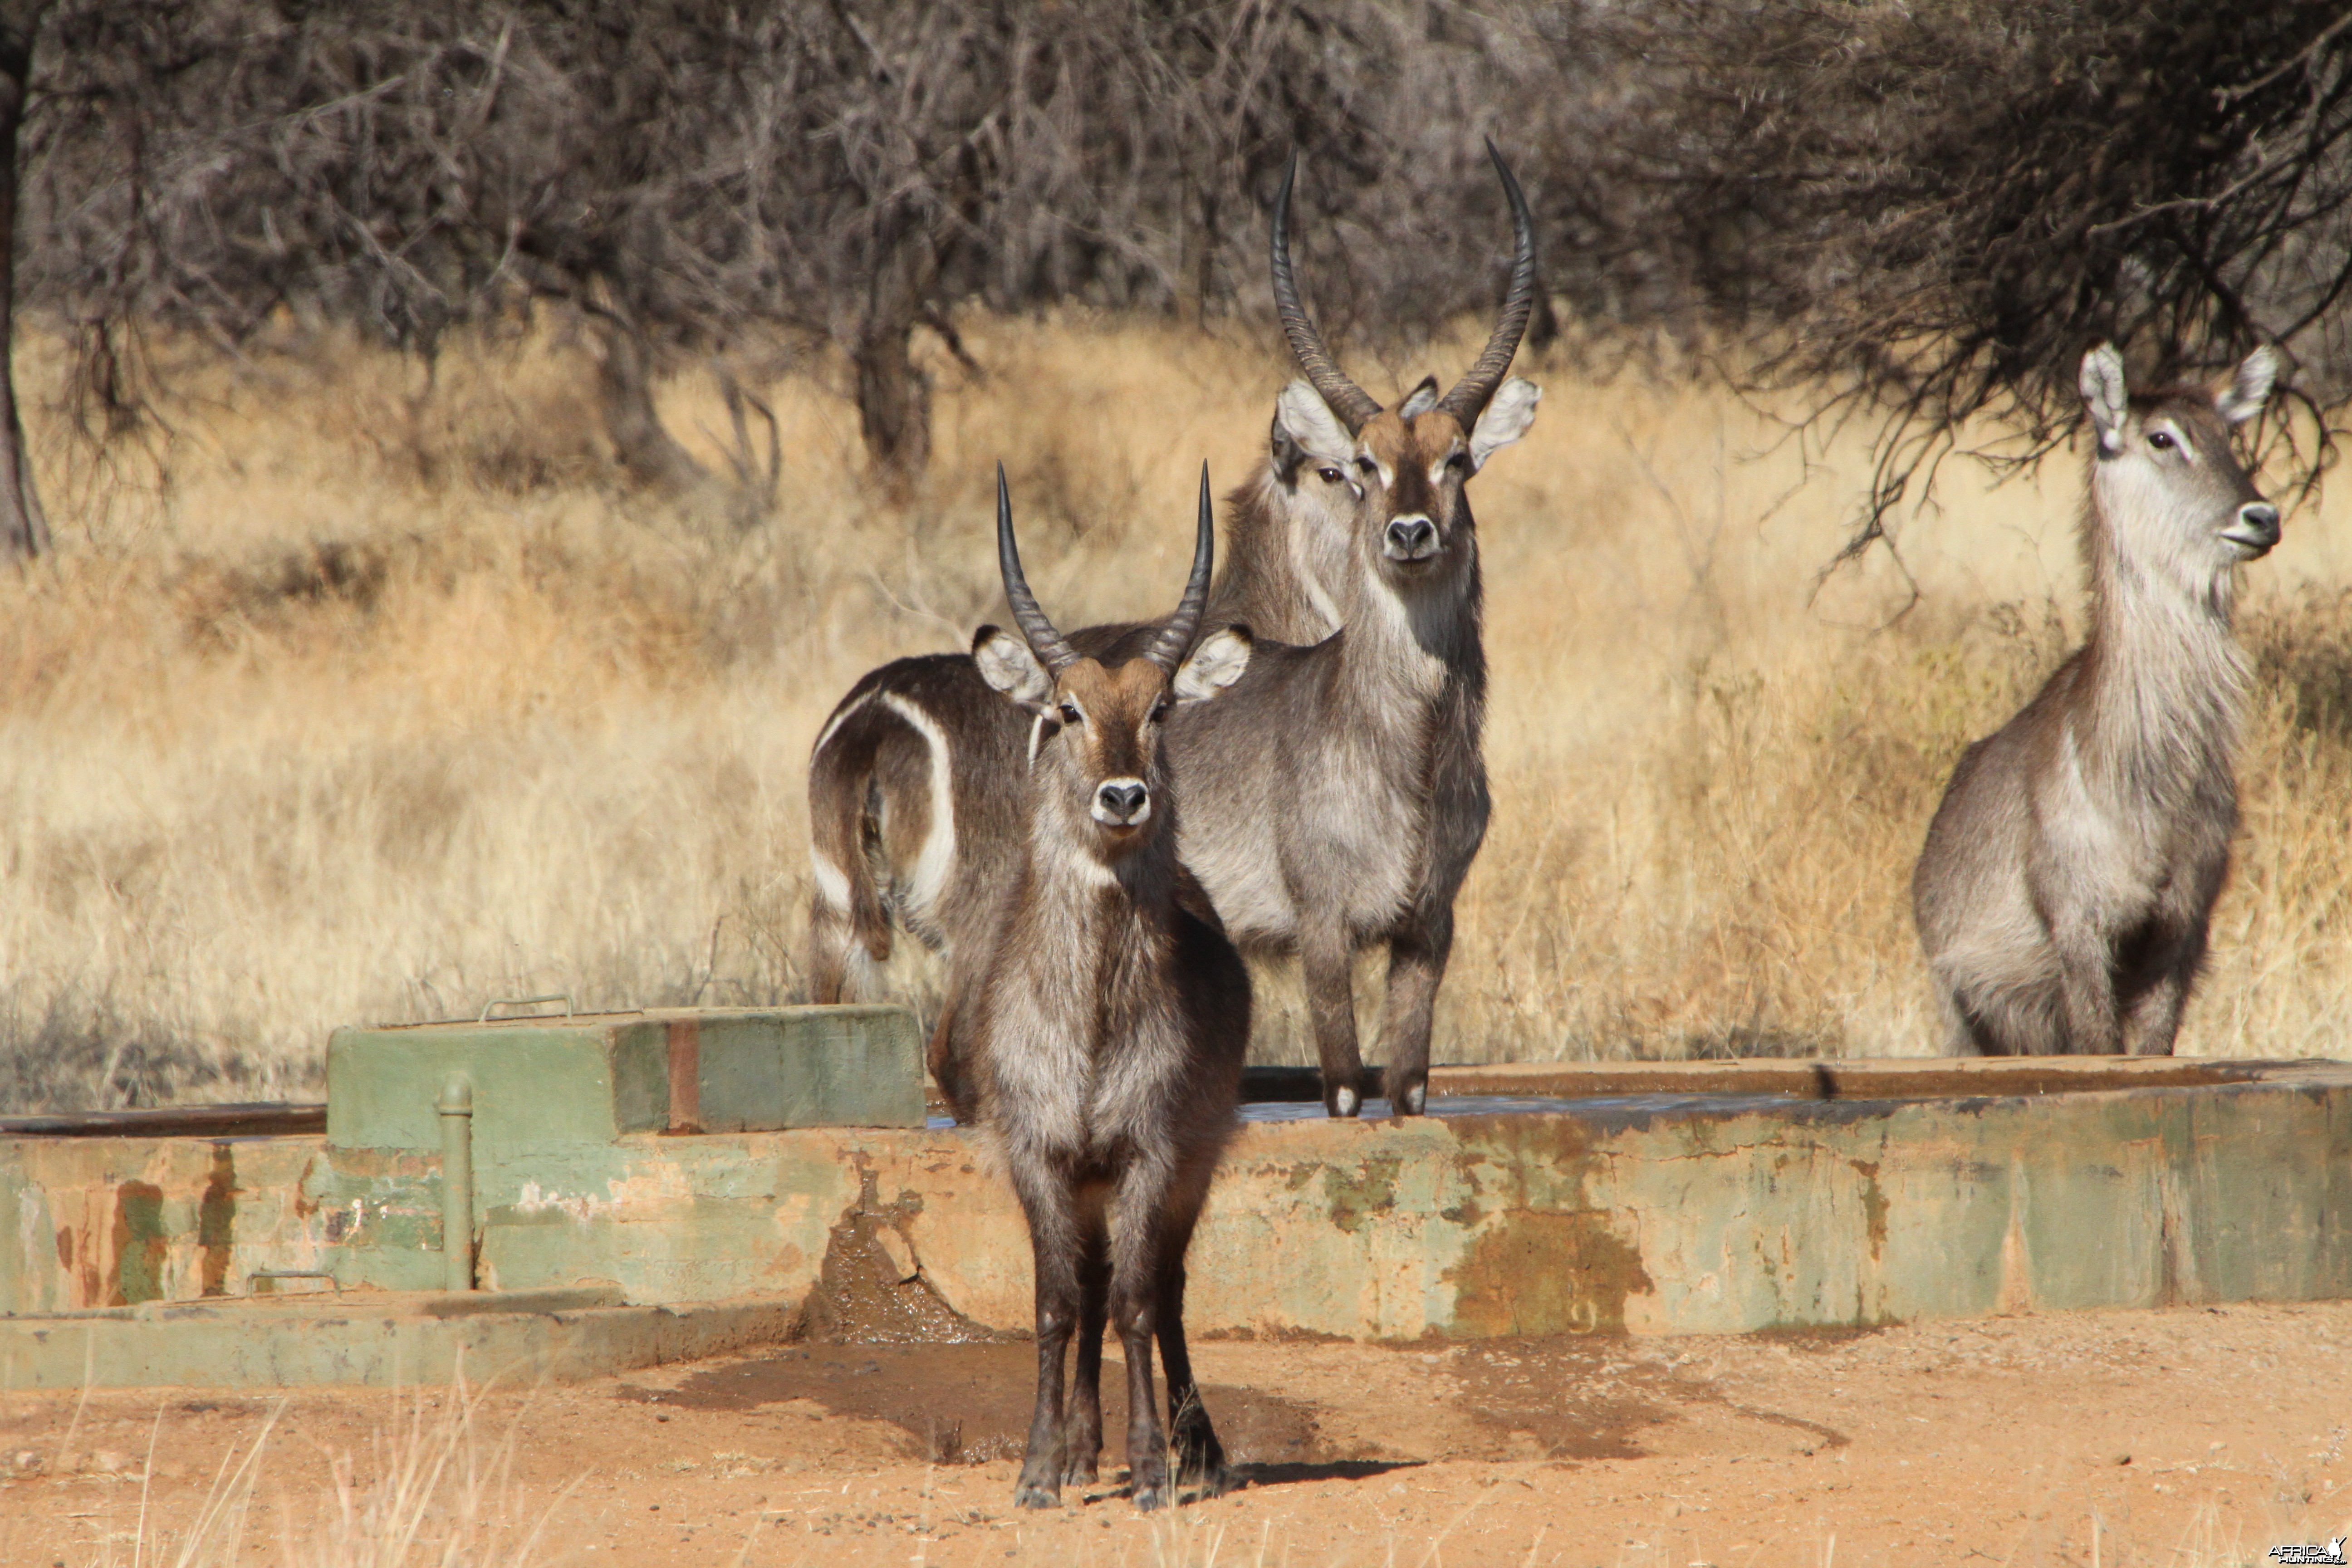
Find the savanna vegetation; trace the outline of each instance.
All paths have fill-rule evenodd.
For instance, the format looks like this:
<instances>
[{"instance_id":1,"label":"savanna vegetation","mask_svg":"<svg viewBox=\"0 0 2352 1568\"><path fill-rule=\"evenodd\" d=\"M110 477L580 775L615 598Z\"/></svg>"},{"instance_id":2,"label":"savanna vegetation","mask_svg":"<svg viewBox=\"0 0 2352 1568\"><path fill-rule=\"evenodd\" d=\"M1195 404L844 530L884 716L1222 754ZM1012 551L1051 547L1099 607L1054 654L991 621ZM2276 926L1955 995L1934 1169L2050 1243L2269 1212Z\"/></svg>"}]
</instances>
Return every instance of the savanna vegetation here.
<instances>
[{"instance_id":1,"label":"savanna vegetation","mask_svg":"<svg viewBox=\"0 0 2352 1568\"><path fill-rule=\"evenodd\" d=\"M2289 395L2256 434L2288 515L2286 546L2253 569L2244 623L2263 679L2244 763L2247 837L2185 1049L2285 1056L2336 1048L2352 953L2337 856L2352 796L2352 608L2338 593L2342 499L2313 487L2351 393L2352 26L2315 5L1523 4L1045 7L1013 1L762 9L27 2L0 7L0 118L15 349L0 389L0 1099L22 1106L308 1092L332 1024L471 1014L494 996L563 992L581 1006L787 1000L800 992L805 749L836 693L878 659L960 644L995 610L983 477L1000 456L1013 475L1041 591L1075 618L1137 613L1181 574L1188 477L1203 455L1228 483L1255 465L1286 363L1265 304L1263 212L1290 152L1301 153L1301 271L1357 378L1381 395L1465 363L1498 285L1507 230L1480 138L1494 133L1535 197L1547 294L1520 363L1549 394L1533 434L1477 481L1488 577L1496 822L1469 887L1440 1023L1440 1058L1932 1049L1904 878L1950 762L2036 685L2076 626L2074 361L2108 334L2144 375L2218 371L2259 340L2285 346ZM1276 985L1258 1055L1301 1058L1298 1011Z\"/></svg>"},{"instance_id":2,"label":"savanna vegetation","mask_svg":"<svg viewBox=\"0 0 2352 1568\"><path fill-rule=\"evenodd\" d=\"M784 433L776 517L746 527L730 486L655 499L627 485L595 409L594 346L552 325L517 341L445 353L430 382L410 361L328 333L239 369L192 367L156 467L58 453L42 479L77 521L55 552L0 579L1 1024L17 1104L306 1092L334 1023L471 1015L492 997L568 992L579 1005L772 1002L795 995L806 878L803 773L808 745L838 692L877 660L961 643L997 608L985 476L1002 455L1022 503L1039 589L1076 618L1139 614L1182 575L1194 464L1234 483L1254 461L1286 365L1265 335L1068 314L1045 322L972 316L961 323L977 374L937 352L939 458L910 500L878 498L835 367L755 384ZM1808 447L1752 405L1681 376L1594 373L1583 350L1559 343L1525 363L1548 389L1534 431L1476 481L1489 587L1496 825L1468 888L1437 1037L1440 1058L1928 1051L1937 1046L1906 903L1908 866L1951 761L2036 685L2078 625L2074 457L2003 484L1957 468L1902 563L1876 554L1822 578L1870 474L1867 443ZM2184 1049L2273 1057L2332 1050L2352 988L2352 912L2339 846L2352 827L2352 606L2339 587L2352 539L2335 492L2290 514L2283 549L2252 569L2245 626L2263 675L2245 761L2246 837ZM689 373L660 384L663 418L714 466L730 436L716 378ZM1428 350L1355 368L1381 392L1467 361L1483 321ZM1259 1056L1307 1060L1301 1018L1277 986ZM929 984L919 961L900 962L910 995Z\"/></svg>"}]
</instances>

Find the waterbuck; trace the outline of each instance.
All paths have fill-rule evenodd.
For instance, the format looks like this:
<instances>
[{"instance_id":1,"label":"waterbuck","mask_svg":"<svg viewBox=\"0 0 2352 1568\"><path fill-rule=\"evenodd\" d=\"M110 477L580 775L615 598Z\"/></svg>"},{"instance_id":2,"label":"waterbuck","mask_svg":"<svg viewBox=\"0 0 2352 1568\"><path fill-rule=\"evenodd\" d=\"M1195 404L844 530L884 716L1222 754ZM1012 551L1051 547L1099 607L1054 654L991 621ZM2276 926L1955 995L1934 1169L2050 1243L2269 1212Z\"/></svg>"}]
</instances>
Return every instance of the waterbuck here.
<instances>
[{"instance_id":1,"label":"waterbuck","mask_svg":"<svg viewBox=\"0 0 2352 1568\"><path fill-rule=\"evenodd\" d=\"M1448 392L1428 378L1389 411L1341 373L1299 300L1287 246L1294 160L1276 201L1271 247L1274 293L1284 331L1312 387L1288 393L1308 456L1350 468L1364 489L1339 632L1313 649L1264 661L1258 702L1236 702L1171 734L1178 767L1196 802L1183 852L1244 952L1297 952L1306 984L1328 1110L1354 1115L1360 1071L1350 972L1355 952L1384 943L1391 956L1381 1028L1387 1095L1398 1115L1424 1110L1433 1008L1453 942L1453 901L1483 839L1490 806L1482 748L1486 689L1479 551L1465 484L1498 449L1519 439L1532 422L1540 390L1522 378L1505 379L1535 300L1533 220L1519 185L1490 141L1487 146L1513 213L1516 260L1501 315L1474 367Z\"/></svg>"},{"instance_id":2,"label":"waterbuck","mask_svg":"<svg viewBox=\"0 0 2352 1568\"><path fill-rule=\"evenodd\" d=\"M1019 818L1004 783L1024 761L1031 724L985 689L969 654L934 654L897 659L865 675L835 706L811 752L809 787L814 892L808 951L812 999L824 1004L873 993L875 966L890 957L894 921L935 952L951 952L957 942L990 928L1018 845ZM1207 626L1246 624L1264 637L1310 645L1339 628L1334 577L1346 570L1361 491L1348 463L1310 457L1289 426L1293 409L1317 403L1303 382L1278 399L1264 468L1227 497L1229 549L1203 616ZM1087 647L1125 627L1082 628L1071 640Z\"/></svg>"},{"instance_id":3,"label":"waterbuck","mask_svg":"<svg viewBox=\"0 0 2352 1568\"><path fill-rule=\"evenodd\" d=\"M1001 575L1021 637L982 632L978 670L1034 728L1034 758L1003 781L1024 823L1012 878L992 937L955 954L980 1123L998 1146L1026 1216L1034 1262L1038 1393L1015 1501L1027 1508L1056 1505L1063 1483L1095 1480L1101 1441L1099 1342L1106 1321L1118 1331L1127 1365L1130 1495L1139 1510L1171 1502L1178 1480L1224 1489L1225 1460L1193 1382L1182 1329L1183 1259L1223 1146L1234 1129L1251 1012L1248 972L1177 855L1178 804L1160 735L1172 713L1212 703L1244 672L1253 652L1244 628L1219 629L1192 647L1207 598L1214 526L1203 469L1193 570L1177 611L1130 659L1087 658L1055 630L1024 583L1000 468L997 526ZM1179 1458L1172 1479L1151 1375L1154 1335L1162 1347ZM1064 1361L1077 1338L1076 1389L1065 1400Z\"/></svg>"},{"instance_id":4,"label":"waterbuck","mask_svg":"<svg viewBox=\"0 0 2352 1568\"><path fill-rule=\"evenodd\" d=\"M1256 571L1228 573L1210 621L1229 605L1264 613L1277 633L1305 625L1311 648L1260 640L1254 678L1220 708L1177 715L1167 738L1174 767L1193 796L1181 848L1236 940L1252 952L1301 957L1328 1110L1349 1117L1361 1108L1350 970L1356 951L1385 942L1391 952L1384 1038L1391 1104L1402 1114L1423 1109L1432 1009L1452 942L1452 901L1483 837L1489 805L1480 749L1485 686L1476 533L1463 485L1495 452L1525 434L1540 395L1530 382L1504 378L1534 300L1533 221L1520 187L1495 155L1514 218L1516 264L1501 318L1471 373L1443 396L1431 378L1390 413L1339 372L1299 301L1287 249L1293 172L1286 172L1274 212L1271 264L1286 335L1307 376L1279 397L1268 472L1236 498L1235 549L1254 551ZM829 1001L867 959L887 956L891 914L933 946L951 947L988 917L1007 877L1008 806L990 792L1032 742L1021 727L969 700L969 663L938 655L884 667L859 682L821 734L812 763L811 804L818 888L811 929L815 996ZM952 987L929 1056L934 1075L957 1100ZM1072 645L1104 657L1134 647L1152 628L1105 626L1073 635Z\"/></svg>"},{"instance_id":5,"label":"waterbuck","mask_svg":"<svg viewBox=\"0 0 2352 1568\"><path fill-rule=\"evenodd\" d=\"M2231 450L2230 428L2257 415L2275 376L2272 352L2257 348L2219 393L2192 385L2130 395L2116 351L2101 344L2082 362L2079 384L2097 439L2083 531L2092 607L2090 635L2015 719L1964 752L1931 825L1913 879L1914 912L1955 1054L2169 1054L2207 945L2209 917L2225 879L2237 814L2232 764L2250 677L2231 629L2237 566L2267 553L2280 539L2280 519Z\"/></svg>"}]
</instances>

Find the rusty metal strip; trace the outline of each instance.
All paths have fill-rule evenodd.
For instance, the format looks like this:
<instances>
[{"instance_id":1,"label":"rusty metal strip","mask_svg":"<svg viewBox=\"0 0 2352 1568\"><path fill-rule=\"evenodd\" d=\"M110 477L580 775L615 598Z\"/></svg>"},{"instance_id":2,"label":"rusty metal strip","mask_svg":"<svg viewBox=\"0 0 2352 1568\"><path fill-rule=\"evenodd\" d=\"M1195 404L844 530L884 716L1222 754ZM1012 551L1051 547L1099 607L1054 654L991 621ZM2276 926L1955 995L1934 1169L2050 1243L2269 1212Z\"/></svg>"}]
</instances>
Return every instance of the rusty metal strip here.
<instances>
[{"instance_id":1,"label":"rusty metal strip","mask_svg":"<svg viewBox=\"0 0 2352 1568\"><path fill-rule=\"evenodd\" d=\"M667 1025L668 1083L668 1131L674 1133L692 1133L703 1131L699 1100L700 1069L698 1021L691 1017L672 1018Z\"/></svg>"},{"instance_id":2,"label":"rusty metal strip","mask_svg":"<svg viewBox=\"0 0 2352 1568\"><path fill-rule=\"evenodd\" d=\"M274 1102L160 1108L108 1111L86 1111L0 1119L0 1137L121 1137L138 1138L285 1136L323 1134L327 1126L327 1107L323 1104Z\"/></svg>"}]
</instances>

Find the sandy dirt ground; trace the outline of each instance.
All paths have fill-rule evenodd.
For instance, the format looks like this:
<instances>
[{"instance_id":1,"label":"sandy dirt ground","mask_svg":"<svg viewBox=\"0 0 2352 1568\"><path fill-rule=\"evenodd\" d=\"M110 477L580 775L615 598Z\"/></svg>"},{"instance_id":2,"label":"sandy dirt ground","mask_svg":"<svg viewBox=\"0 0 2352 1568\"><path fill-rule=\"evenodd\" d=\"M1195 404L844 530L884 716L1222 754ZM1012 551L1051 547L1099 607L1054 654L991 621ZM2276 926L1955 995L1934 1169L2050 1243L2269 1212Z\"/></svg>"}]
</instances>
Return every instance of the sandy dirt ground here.
<instances>
[{"instance_id":1,"label":"sandy dirt ground","mask_svg":"<svg viewBox=\"0 0 2352 1568\"><path fill-rule=\"evenodd\" d=\"M1027 1345L804 1346L578 1385L477 1392L461 1429L445 1394L404 1400L388 1393L14 1394L0 1408L0 1562L34 1568L177 1560L211 1496L247 1499L245 1515L210 1525L214 1552L242 1532L252 1563L444 1560L334 1551L408 1509L424 1536L464 1540L451 1562L599 1564L1139 1564L1592 1565L2167 1564L2260 1563L2272 1545L2352 1532L2352 1303L2033 1316L1832 1334L1501 1342L1450 1348L1221 1342L1196 1347L1208 1404L1248 1482L1232 1494L1143 1517L1119 1493L1122 1417L1113 1401L1103 1482L1051 1511L1016 1510L1011 1494L1034 1370ZM235 1468L267 1427L247 1489Z\"/></svg>"}]
</instances>

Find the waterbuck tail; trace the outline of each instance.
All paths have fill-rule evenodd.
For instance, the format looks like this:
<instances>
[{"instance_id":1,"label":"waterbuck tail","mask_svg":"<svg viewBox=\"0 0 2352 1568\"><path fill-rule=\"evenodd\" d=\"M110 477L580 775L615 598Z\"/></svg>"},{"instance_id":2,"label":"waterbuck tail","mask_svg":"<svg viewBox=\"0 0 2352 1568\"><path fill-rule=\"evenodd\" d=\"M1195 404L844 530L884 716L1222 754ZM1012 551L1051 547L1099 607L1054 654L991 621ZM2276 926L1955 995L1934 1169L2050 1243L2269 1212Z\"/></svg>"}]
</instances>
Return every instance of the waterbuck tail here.
<instances>
[{"instance_id":1,"label":"waterbuck tail","mask_svg":"<svg viewBox=\"0 0 2352 1568\"><path fill-rule=\"evenodd\" d=\"M889 959L893 931L877 877L872 803L877 752L897 720L871 691L854 691L830 719L812 754L808 786L813 883L808 959L812 1001L830 1005L864 992L873 967Z\"/></svg>"}]
</instances>

